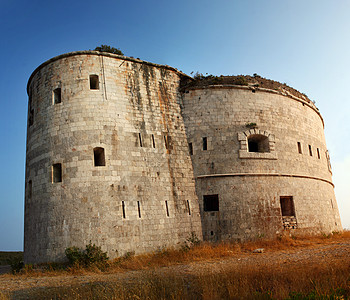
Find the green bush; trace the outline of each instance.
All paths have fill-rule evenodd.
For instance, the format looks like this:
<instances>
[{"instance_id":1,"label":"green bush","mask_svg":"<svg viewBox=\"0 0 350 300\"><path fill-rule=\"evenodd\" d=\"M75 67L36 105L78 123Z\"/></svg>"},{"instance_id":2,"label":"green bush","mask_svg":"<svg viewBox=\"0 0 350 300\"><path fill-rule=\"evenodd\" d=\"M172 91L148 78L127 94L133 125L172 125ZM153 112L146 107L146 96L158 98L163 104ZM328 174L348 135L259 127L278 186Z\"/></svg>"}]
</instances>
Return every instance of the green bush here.
<instances>
[{"instance_id":1,"label":"green bush","mask_svg":"<svg viewBox=\"0 0 350 300\"><path fill-rule=\"evenodd\" d=\"M65 254L68 260L70 265L81 264L84 262L84 254L79 248L75 247L70 247L65 249Z\"/></svg>"},{"instance_id":2,"label":"green bush","mask_svg":"<svg viewBox=\"0 0 350 300\"><path fill-rule=\"evenodd\" d=\"M11 265L11 270L13 274L19 273L23 268L24 266L24 262L19 258L20 259L16 258L18 259L14 259L10 261L9 260L10 267Z\"/></svg>"},{"instance_id":3,"label":"green bush","mask_svg":"<svg viewBox=\"0 0 350 300\"><path fill-rule=\"evenodd\" d=\"M243 76L237 76L234 80L233 84L240 85L248 85L248 83L247 79Z\"/></svg>"},{"instance_id":4,"label":"green bush","mask_svg":"<svg viewBox=\"0 0 350 300\"><path fill-rule=\"evenodd\" d=\"M99 247L94 244L92 246L91 242L90 244L86 245L86 249L84 255L85 263L88 267L88 265L97 264L106 264L106 263L108 259L107 253L102 251L101 248L102 247Z\"/></svg>"},{"instance_id":5,"label":"green bush","mask_svg":"<svg viewBox=\"0 0 350 300\"><path fill-rule=\"evenodd\" d=\"M97 51L102 52L106 52L120 55L124 55L122 51L118 48L111 47L107 45L102 45L100 46L95 48L94 50Z\"/></svg>"},{"instance_id":6,"label":"green bush","mask_svg":"<svg viewBox=\"0 0 350 300\"><path fill-rule=\"evenodd\" d=\"M85 250L80 250L80 249L76 247L72 247L66 248L65 253L66 256L70 265L79 265L84 267L88 267L94 265L98 267L102 267L106 266L108 259L107 253L102 251L100 247L90 243L87 245Z\"/></svg>"}]
</instances>

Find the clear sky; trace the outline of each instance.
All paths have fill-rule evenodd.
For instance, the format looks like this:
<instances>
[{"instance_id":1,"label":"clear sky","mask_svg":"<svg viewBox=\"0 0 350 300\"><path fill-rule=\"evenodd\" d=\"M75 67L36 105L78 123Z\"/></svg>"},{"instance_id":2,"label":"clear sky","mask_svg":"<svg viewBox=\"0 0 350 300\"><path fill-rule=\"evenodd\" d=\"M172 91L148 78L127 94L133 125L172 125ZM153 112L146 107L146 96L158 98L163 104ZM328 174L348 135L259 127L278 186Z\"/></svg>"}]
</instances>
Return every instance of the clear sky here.
<instances>
[{"instance_id":1,"label":"clear sky","mask_svg":"<svg viewBox=\"0 0 350 300\"><path fill-rule=\"evenodd\" d=\"M0 115L0 164L0 250L23 250L23 238L24 190L27 102L26 85L30 75L42 62L60 54L73 51L93 49L103 43L119 48L128 56L133 56L151 62L173 66L188 74L194 71L216 75L256 74L285 83L308 95L316 104L324 118L326 138L331 157L336 195L344 228L350 228L350 195L348 188L350 181L350 103L348 99L350 70L350 1L344 0L333 1L325 0L226 0L179 0L117 1L63 0L59 1L37 0L0 0L0 59L1 63L0 82L1 104Z\"/></svg>"}]
</instances>

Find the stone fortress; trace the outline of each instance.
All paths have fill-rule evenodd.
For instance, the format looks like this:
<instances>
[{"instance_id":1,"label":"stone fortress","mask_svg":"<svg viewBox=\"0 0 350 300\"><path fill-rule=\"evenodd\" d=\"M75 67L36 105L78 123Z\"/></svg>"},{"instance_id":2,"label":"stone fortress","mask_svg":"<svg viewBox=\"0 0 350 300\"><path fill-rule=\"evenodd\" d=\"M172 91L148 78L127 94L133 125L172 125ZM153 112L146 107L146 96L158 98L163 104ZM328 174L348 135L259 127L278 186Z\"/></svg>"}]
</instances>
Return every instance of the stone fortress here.
<instances>
[{"instance_id":1,"label":"stone fortress","mask_svg":"<svg viewBox=\"0 0 350 300\"><path fill-rule=\"evenodd\" d=\"M342 227L335 197L329 158L325 141L323 120L317 108L307 97L284 85L265 86L258 75L243 84L227 77L220 77L207 80L196 80L170 66L159 65L128 57L96 51L80 51L60 55L45 62L34 71L29 80L27 88L29 98L27 135L24 252L26 264L65 260L64 249L73 246L84 248L90 241L100 246L112 258L133 251L137 253L149 252L162 248L182 245L193 233L200 239L211 241L270 238L287 231L306 233L341 231Z\"/></svg>"}]
</instances>

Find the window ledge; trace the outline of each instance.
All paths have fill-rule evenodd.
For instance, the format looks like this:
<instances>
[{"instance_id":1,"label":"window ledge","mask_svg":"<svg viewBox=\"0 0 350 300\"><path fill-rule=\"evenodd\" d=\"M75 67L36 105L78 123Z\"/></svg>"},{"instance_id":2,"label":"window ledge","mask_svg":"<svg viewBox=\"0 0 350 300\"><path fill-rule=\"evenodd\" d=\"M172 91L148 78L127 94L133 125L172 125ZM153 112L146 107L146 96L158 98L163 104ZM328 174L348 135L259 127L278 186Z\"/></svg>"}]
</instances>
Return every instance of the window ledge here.
<instances>
[{"instance_id":1,"label":"window ledge","mask_svg":"<svg viewBox=\"0 0 350 300\"><path fill-rule=\"evenodd\" d=\"M246 159L264 159L277 160L277 156L275 151L271 152L262 153L260 152L248 152L244 150L239 150L239 158Z\"/></svg>"}]
</instances>

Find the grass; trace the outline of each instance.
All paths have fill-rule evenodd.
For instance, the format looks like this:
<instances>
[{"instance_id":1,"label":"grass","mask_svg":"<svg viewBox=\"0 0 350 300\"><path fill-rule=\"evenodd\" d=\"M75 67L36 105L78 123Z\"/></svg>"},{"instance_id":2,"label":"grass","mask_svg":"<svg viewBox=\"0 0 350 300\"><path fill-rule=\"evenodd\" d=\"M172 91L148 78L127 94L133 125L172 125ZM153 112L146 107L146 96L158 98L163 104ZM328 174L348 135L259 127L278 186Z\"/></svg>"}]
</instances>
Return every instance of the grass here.
<instances>
[{"instance_id":1,"label":"grass","mask_svg":"<svg viewBox=\"0 0 350 300\"><path fill-rule=\"evenodd\" d=\"M29 290L16 292L12 296L17 299L25 298L36 299L350 299L350 258L346 255L333 259L313 262L273 264L267 261L260 264L237 264L225 267L224 263L220 272L211 272L210 262L227 257L239 258L246 255L251 255L252 250L264 247L267 253L282 250L288 253L299 248L314 247L318 244L328 244L350 239L350 232L346 231L341 234L325 235L317 237L304 236L295 238L287 236L271 241L262 240L243 243L222 243L214 245L206 243L202 243L193 247L185 247L181 250L164 249L148 255L127 255L110 262L108 267L103 273L118 273L130 270L143 270L132 274L132 278L109 282L98 281L82 285L42 288L33 288ZM75 266L67 269L58 269L51 265L44 270L42 265L40 271L27 267L19 276L27 277L38 276L77 275L101 273L98 269ZM207 262L209 266L205 268L198 268L197 272L189 274L183 273L178 274L170 269L160 267L195 262ZM8 298L0 293L0 300Z\"/></svg>"}]
</instances>

